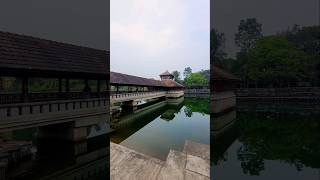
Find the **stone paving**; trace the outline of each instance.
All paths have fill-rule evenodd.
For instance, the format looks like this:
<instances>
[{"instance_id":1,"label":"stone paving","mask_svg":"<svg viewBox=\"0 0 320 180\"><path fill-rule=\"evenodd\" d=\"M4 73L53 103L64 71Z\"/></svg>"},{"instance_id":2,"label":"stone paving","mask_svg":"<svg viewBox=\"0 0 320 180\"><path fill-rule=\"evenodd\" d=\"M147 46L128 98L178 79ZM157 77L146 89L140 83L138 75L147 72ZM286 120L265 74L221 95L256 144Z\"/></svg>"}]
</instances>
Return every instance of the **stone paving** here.
<instances>
[{"instance_id":1,"label":"stone paving","mask_svg":"<svg viewBox=\"0 0 320 180\"><path fill-rule=\"evenodd\" d=\"M187 140L184 146L183 153L175 150L170 150L168 155L166 161L163 161L138 152L118 144L113 143L111 142L110 170L111 180L210 180L210 149L209 145L199 143Z\"/></svg>"}]
</instances>

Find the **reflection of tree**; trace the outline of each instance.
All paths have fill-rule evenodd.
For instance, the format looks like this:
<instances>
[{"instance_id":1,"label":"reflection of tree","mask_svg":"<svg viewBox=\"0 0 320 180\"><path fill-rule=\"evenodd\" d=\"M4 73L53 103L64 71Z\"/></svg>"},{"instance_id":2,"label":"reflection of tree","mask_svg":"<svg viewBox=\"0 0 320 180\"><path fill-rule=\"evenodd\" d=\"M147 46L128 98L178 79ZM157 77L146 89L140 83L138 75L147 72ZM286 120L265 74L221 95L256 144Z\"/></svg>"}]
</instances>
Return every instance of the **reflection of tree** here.
<instances>
[{"instance_id":1,"label":"reflection of tree","mask_svg":"<svg viewBox=\"0 0 320 180\"><path fill-rule=\"evenodd\" d=\"M261 157L256 154L254 154L248 153L248 151L247 146L243 146L239 148L238 153L238 160L242 161L241 162L241 166L245 174L251 173L249 174L253 175L259 175L260 173L260 171L264 170L264 161Z\"/></svg>"},{"instance_id":2,"label":"reflection of tree","mask_svg":"<svg viewBox=\"0 0 320 180\"><path fill-rule=\"evenodd\" d=\"M209 109L209 102L210 104L209 98L185 98L185 104L186 108L184 109L190 109L190 111L194 112L198 112L204 114L210 114ZM186 110L184 110L185 112L186 114ZM188 117L190 117L189 115Z\"/></svg>"},{"instance_id":3,"label":"reflection of tree","mask_svg":"<svg viewBox=\"0 0 320 180\"><path fill-rule=\"evenodd\" d=\"M175 117L174 113L176 113L176 110L172 109L169 109L161 115L160 118L167 121L173 120L174 116Z\"/></svg>"},{"instance_id":4,"label":"reflection of tree","mask_svg":"<svg viewBox=\"0 0 320 180\"><path fill-rule=\"evenodd\" d=\"M248 173L252 175L258 175L264 168L264 160L278 160L295 165L295 166L299 172L304 166L314 168L320 168L320 145L319 141L320 137L320 121L315 116L310 117L295 115L278 115L267 113L263 114L239 113L238 116L239 120L237 121L239 130L241 135L239 139L244 145L238 150L238 158L241 162L244 173Z\"/></svg>"},{"instance_id":5,"label":"reflection of tree","mask_svg":"<svg viewBox=\"0 0 320 180\"><path fill-rule=\"evenodd\" d=\"M188 107L185 107L184 112L187 117L191 117L192 115L192 109Z\"/></svg>"}]
</instances>

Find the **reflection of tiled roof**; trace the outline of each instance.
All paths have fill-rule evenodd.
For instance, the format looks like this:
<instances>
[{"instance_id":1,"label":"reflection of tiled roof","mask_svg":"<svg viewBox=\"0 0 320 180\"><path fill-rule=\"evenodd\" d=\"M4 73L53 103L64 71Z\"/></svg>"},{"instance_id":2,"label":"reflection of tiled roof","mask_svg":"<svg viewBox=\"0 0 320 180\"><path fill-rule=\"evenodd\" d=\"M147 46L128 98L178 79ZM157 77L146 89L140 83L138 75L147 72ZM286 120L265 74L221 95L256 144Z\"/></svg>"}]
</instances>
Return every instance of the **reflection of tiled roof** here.
<instances>
[{"instance_id":1,"label":"reflection of tiled roof","mask_svg":"<svg viewBox=\"0 0 320 180\"><path fill-rule=\"evenodd\" d=\"M109 67L109 52L105 51L63 43L22 35L4 32L0 32L0 68L23 70L39 70L61 72L81 73L102 74L107 74Z\"/></svg>"},{"instance_id":2,"label":"reflection of tiled roof","mask_svg":"<svg viewBox=\"0 0 320 180\"><path fill-rule=\"evenodd\" d=\"M240 79L233 75L218 67L214 66L213 69L213 78L214 82L216 80L234 80L239 81Z\"/></svg>"},{"instance_id":3,"label":"reflection of tiled roof","mask_svg":"<svg viewBox=\"0 0 320 180\"><path fill-rule=\"evenodd\" d=\"M159 75L161 76L165 76L169 75L173 76L173 74L171 74L167 69L167 71Z\"/></svg>"},{"instance_id":4,"label":"reflection of tiled roof","mask_svg":"<svg viewBox=\"0 0 320 180\"><path fill-rule=\"evenodd\" d=\"M173 80L157 80L140 77L136 76L130 75L114 72L110 72L110 83L112 84L131 85L151 86L166 87L183 87L182 85L178 83Z\"/></svg>"}]
</instances>

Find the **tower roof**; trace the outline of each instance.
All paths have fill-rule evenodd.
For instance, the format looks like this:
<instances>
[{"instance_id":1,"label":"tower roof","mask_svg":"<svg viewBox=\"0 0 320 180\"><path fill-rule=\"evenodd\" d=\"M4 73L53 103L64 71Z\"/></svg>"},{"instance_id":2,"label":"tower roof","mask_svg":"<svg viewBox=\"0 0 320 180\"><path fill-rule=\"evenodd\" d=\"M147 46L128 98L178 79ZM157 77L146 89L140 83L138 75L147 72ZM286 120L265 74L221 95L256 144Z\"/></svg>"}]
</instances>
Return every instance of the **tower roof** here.
<instances>
[{"instance_id":1,"label":"tower roof","mask_svg":"<svg viewBox=\"0 0 320 180\"><path fill-rule=\"evenodd\" d=\"M173 76L173 74L172 74L167 70L163 73L159 75L161 76L165 76L169 75Z\"/></svg>"}]
</instances>

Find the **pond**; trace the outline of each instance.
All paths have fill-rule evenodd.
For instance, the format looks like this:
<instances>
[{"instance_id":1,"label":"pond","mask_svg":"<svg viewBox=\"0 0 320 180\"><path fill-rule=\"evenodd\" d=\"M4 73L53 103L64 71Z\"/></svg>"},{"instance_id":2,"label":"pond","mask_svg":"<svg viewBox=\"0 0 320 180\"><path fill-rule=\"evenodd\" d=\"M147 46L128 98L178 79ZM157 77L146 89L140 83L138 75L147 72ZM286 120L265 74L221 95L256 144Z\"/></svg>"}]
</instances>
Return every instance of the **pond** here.
<instances>
[{"instance_id":1,"label":"pond","mask_svg":"<svg viewBox=\"0 0 320 180\"><path fill-rule=\"evenodd\" d=\"M183 99L171 99L164 101L158 102L152 105L147 106L134 112L127 114L123 114L119 116L116 125L121 126L115 132L110 135L110 139L112 142L120 144L140 152L160 159L165 160L171 148L180 151L182 151L186 140L192 140L200 143L209 144L210 142L210 123L209 102L209 98L185 98Z\"/></svg>"},{"instance_id":2,"label":"pond","mask_svg":"<svg viewBox=\"0 0 320 180\"><path fill-rule=\"evenodd\" d=\"M62 140L44 139L38 138L38 128L31 128L2 133L0 133L0 139L15 144L20 144L23 142L28 142L32 144L32 154L28 158L24 158L12 164L9 161L9 169L4 173L0 175L0 179L6 179L10 180L23 179L81 179L92 180L103 179L107 179L108 175L109 161L109 143L108 145L109 138L105 135L97 136L86 140L74 142ZM3 157L5 157L6 153L0 151L0 163L4 161ZM4 172L2 167L0 167L1 172ZM21 155L15 155L16 159ZM2 149L4 145L0 143Z\"/></svg>"},{"instance_id":3,"label":"pond","mask_svg":"<svg viewBox=\"0 0 320 180\"><path fill-rule=\"evenodd\" d=\"M211 161L212 173L211 177L215 179L261 180L278 179L303 180L320 180L320 116L319 105L311 104L280 104L276 105L273 103L246 103L240 102L237 106L237 110L232 111L217 117L212 117L211 121L214 121L216 126L211 130Z\"/></svg>"}]
</instances>

